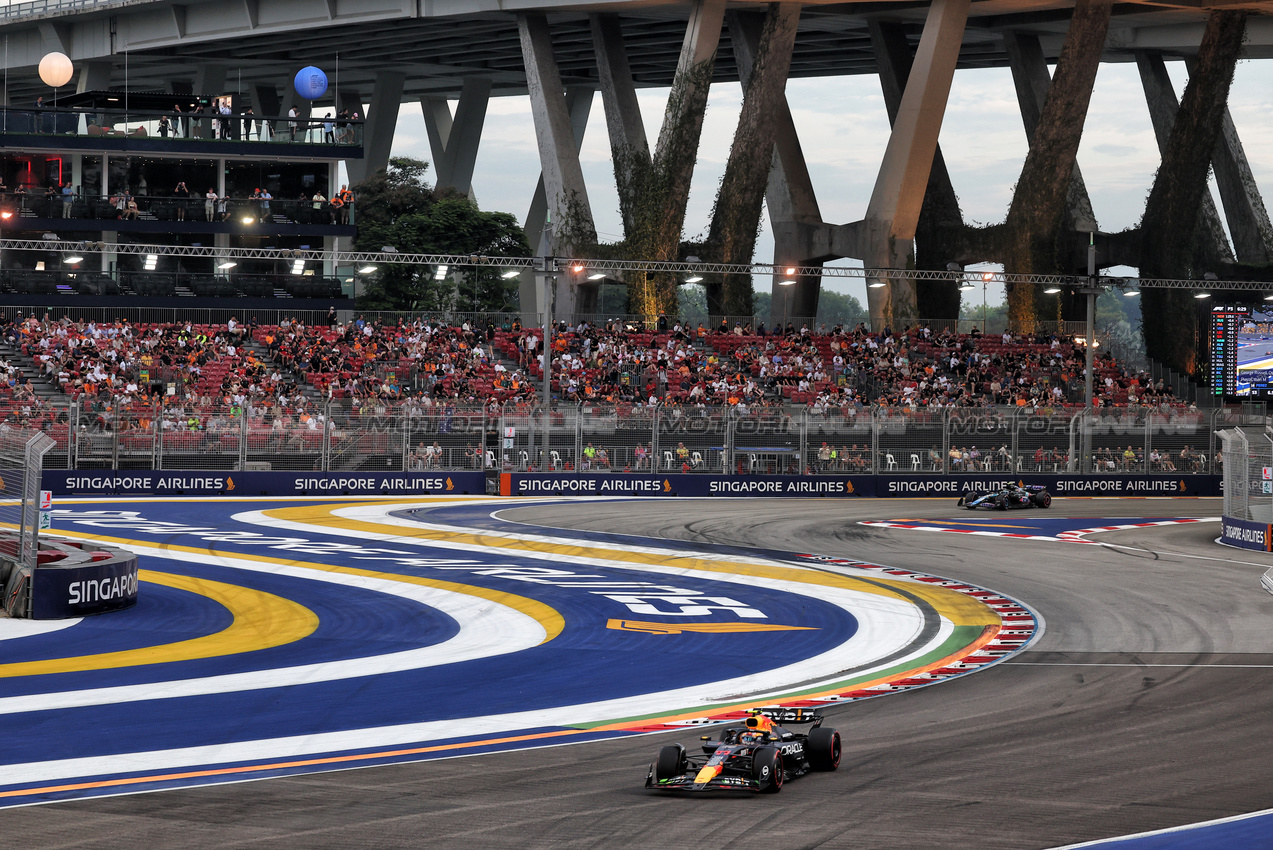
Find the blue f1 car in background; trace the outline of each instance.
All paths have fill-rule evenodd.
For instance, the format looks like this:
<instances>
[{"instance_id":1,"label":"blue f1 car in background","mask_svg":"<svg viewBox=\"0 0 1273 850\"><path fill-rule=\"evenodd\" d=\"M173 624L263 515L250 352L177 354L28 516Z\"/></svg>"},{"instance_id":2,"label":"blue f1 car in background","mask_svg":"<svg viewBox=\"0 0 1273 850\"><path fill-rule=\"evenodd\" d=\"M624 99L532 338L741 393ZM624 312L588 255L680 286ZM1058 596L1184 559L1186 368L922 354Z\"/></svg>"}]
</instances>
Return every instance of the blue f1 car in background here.
<instances>
[{"instance_id":1,"label":"blue f1 car in background","mask_svg":"<svg viewBox=\"0 0 1273 850\"><path fill-rule=\"evenodd\" d=\"M997 491L978 495L972 491L964 491L957 504L972 510L987 508L1002 510L1029 508L1049 508L1051 503L1051 496L1044 485L1028 485L1024 486L1010 484Z\"/></svg>"}]
</instances>

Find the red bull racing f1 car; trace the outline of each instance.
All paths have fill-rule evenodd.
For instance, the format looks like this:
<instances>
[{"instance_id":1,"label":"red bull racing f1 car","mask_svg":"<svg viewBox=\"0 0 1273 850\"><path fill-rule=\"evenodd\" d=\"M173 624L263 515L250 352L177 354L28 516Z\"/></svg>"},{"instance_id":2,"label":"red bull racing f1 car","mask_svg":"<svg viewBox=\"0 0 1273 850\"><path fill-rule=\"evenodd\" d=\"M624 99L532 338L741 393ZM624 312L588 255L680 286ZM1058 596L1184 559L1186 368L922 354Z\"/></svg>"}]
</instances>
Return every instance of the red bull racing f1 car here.
<instances>
[{"instance_id":1,"label":"red bull racing f1 car","mask_svg":"<svg viewBox=\"0 0 1273 850\"><path fill-rule=\"evenodd\" d=\"M977 494L972 491L964 491L957 504L972 510L983 508L1003 510L1026 508L1049 508L1051 503L1051 496L1044 485L1024 485L1011 484L991 493Z\"/></svg>"},{"instance_id":2,"label":"red bull racing f1 car","mask_svg":"<svg viewBox=\"0 0 1273 850\"><path fill-rule=\"evenodd\" d=\"M743 728L727 727L715 740L710 735L701 737L702 755L689 753L680 743L663 747L647 776L646 787L658 790L691 792L738 791L777 793L787 780L812 771L833 771L840 765L841 741L838 731L822 726L821 712L802 708L767 707L752 709ZM812 724L808 731L802 734L783 728L779 723Z\"/></svg>"}]
</instances>

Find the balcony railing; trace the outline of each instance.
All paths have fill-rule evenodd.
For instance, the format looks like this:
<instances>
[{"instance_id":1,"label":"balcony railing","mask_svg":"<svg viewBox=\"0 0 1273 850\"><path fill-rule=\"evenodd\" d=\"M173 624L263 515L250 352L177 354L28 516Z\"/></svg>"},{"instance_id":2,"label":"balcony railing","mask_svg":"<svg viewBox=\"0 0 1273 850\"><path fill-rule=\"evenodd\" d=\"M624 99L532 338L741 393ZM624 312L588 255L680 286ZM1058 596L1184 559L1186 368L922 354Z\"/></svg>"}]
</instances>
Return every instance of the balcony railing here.
<instances>
[{"instance_id":1,"label":"balcony railing","mask_svg":"<svg viewBox=\"0 0 1273 850\"><path fill-rule=\"evenodd\" d=\"M362 144L364 122L360 119L328 119L322 116L300 117L234 114L222 115L206 111L195 113L130 109L125 105L109 109L91 108L57 108L50 103L39 106L0 108L0 134L39 138L69 136L99 139L165 139L173 141L273 143L284 146L319 146L358 147Z\"/></svg>"},{"instance_id":2,"label":"balcony railing","mask_svg":"<svg viewBox=\"0 0 1273 850\"><path fill-rule=\"evenodd\" d=\"M11 214L0 227L4 231L23 230L22 219L32 217L46 219L80 219L115 221L145 220L175 223L183 222L228 223L249 226L264 224L351 225L356 223L355 203L334 205L331 199L296 198L292 199L226 196L210 199L204 194L193 191L187 196L118 193L109 195L60 194L35 187L17 187L10 190L0 190L0 209Z\"/></svg>"}]
</instances>

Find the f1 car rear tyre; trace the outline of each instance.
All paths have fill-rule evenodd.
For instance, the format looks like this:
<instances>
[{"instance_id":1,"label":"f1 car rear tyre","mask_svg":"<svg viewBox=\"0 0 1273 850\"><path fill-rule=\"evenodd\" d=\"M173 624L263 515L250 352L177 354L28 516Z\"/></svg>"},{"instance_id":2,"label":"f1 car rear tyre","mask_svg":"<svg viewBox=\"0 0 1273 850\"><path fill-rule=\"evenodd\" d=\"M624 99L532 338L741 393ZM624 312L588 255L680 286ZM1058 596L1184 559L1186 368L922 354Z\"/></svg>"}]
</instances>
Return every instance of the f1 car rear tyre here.
<instances>
[{"instance_id":1,"label":"f1 car rear tyre","mask_svg":"<svg viewBox=\"0 0 1273 850\"><path fill-rule=\"evenodd\" d=\"M836 730L817 726L810 731L806 744L809 763L813 770L822 771L833 771L838 768L841 758L841 738Z\"/></svg>"},{"instance_id":2,"label":"f1 car rear tyre","mask_svg":"<svg viewBox=\"0 0 1273 850\"><path fill-rule=\"evenodd\" d=\"M1051 501L1050 493L1045 491L1037 494L1034 498L1035 504L1040 508L1046 508L1050 507Z\"/></svg>"},{"instance_id":3,"label":"f1 car rear tyre","mask_svg":"<svg viewBox=\"0 0 1273 850\"><path fill-rule=\"evenodd\" d=\"M685 773L686 757L684 746L676 744L662 747L657 758L655 769L655 778L660 781L673 778Z\"/></svg>"},{"instance_id":4,"label":"f1 car rear tyre","mask_svg":"<svg viewBox=\"0 0 1273 850\"><path fill-rule=\"evenodd\" d=\"M784 777L781 755L777 749L772 747L764 747L756 750L753 756L753 778L758 782L760 791L764 793L778 793L782 788Z\"/></svg>"}]
</instances>

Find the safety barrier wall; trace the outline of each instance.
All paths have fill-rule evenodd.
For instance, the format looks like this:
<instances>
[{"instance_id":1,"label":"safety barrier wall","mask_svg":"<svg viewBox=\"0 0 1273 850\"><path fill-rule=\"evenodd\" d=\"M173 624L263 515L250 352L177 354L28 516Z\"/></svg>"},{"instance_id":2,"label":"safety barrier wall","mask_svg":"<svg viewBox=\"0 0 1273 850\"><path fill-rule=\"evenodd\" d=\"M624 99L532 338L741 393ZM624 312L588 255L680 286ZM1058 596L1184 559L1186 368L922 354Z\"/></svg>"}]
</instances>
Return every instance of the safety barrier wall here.
<instances>
[{"instance_id":1,"label":"safety barrier wall","mask_svg":"<svg viewBox=\"0 0 1273 850\"><path fill-rule=\"evenodd\" d=\"M88 470L73 471L44 470L43 487L55 496L130 495L180 496L185 495L292 496L353 495L481 495L486 493L486 474L482 472L408 472L392 471L384 473L348 472L344 473L259 471L212 473L202 471L138 470L116 471Z\"/></svg>"},{"instance_id":2,"label":"safety barrier wall","mask_svg":"<svg viewBox=\"0 0 1273 850\"><path fill-rule=\"evenodd\" d=\"M138 595L138 559L136 555L115 550L109 559L69 565L41 564L32 572L32 590L31 619L61 619L88 615L123 609L136 604Z\"/></svg>"},{"instance_id":3,"label":"safety barrier wall","mask_svg":"<svg viewBox=\"0 0 1273 850\"><path fill-rule=\"evenodd\" d=\"M512 496L664 496L697 497L715 496L834 497L948 497L953 500L966 491L987 492L1012 482L1045 486L1054 496L1155 496L1192 497L1221 495L1221 477L1217 475L1170 476L1156 475L1139 476L1030 474L1021 476L993 475L940 476L936 475L835 475L801 476L752 475L744 476L633 473L629 474L584 473L503 473L500 477L500 494Z\"/></svg>"},{"instance_id":4,"label":"safety barrier wall","mask_svg":"<svg viewBox=\"0 0 1273 850\"><path fill-rule=\"evenodd\" d=\"M1269 523L1238 519L1227 516L1222 516L1222 526L1221 541L1225 544L1253 550L1269 552L1273 543L1273 527Z\"/></svg>"}]
</instances>

